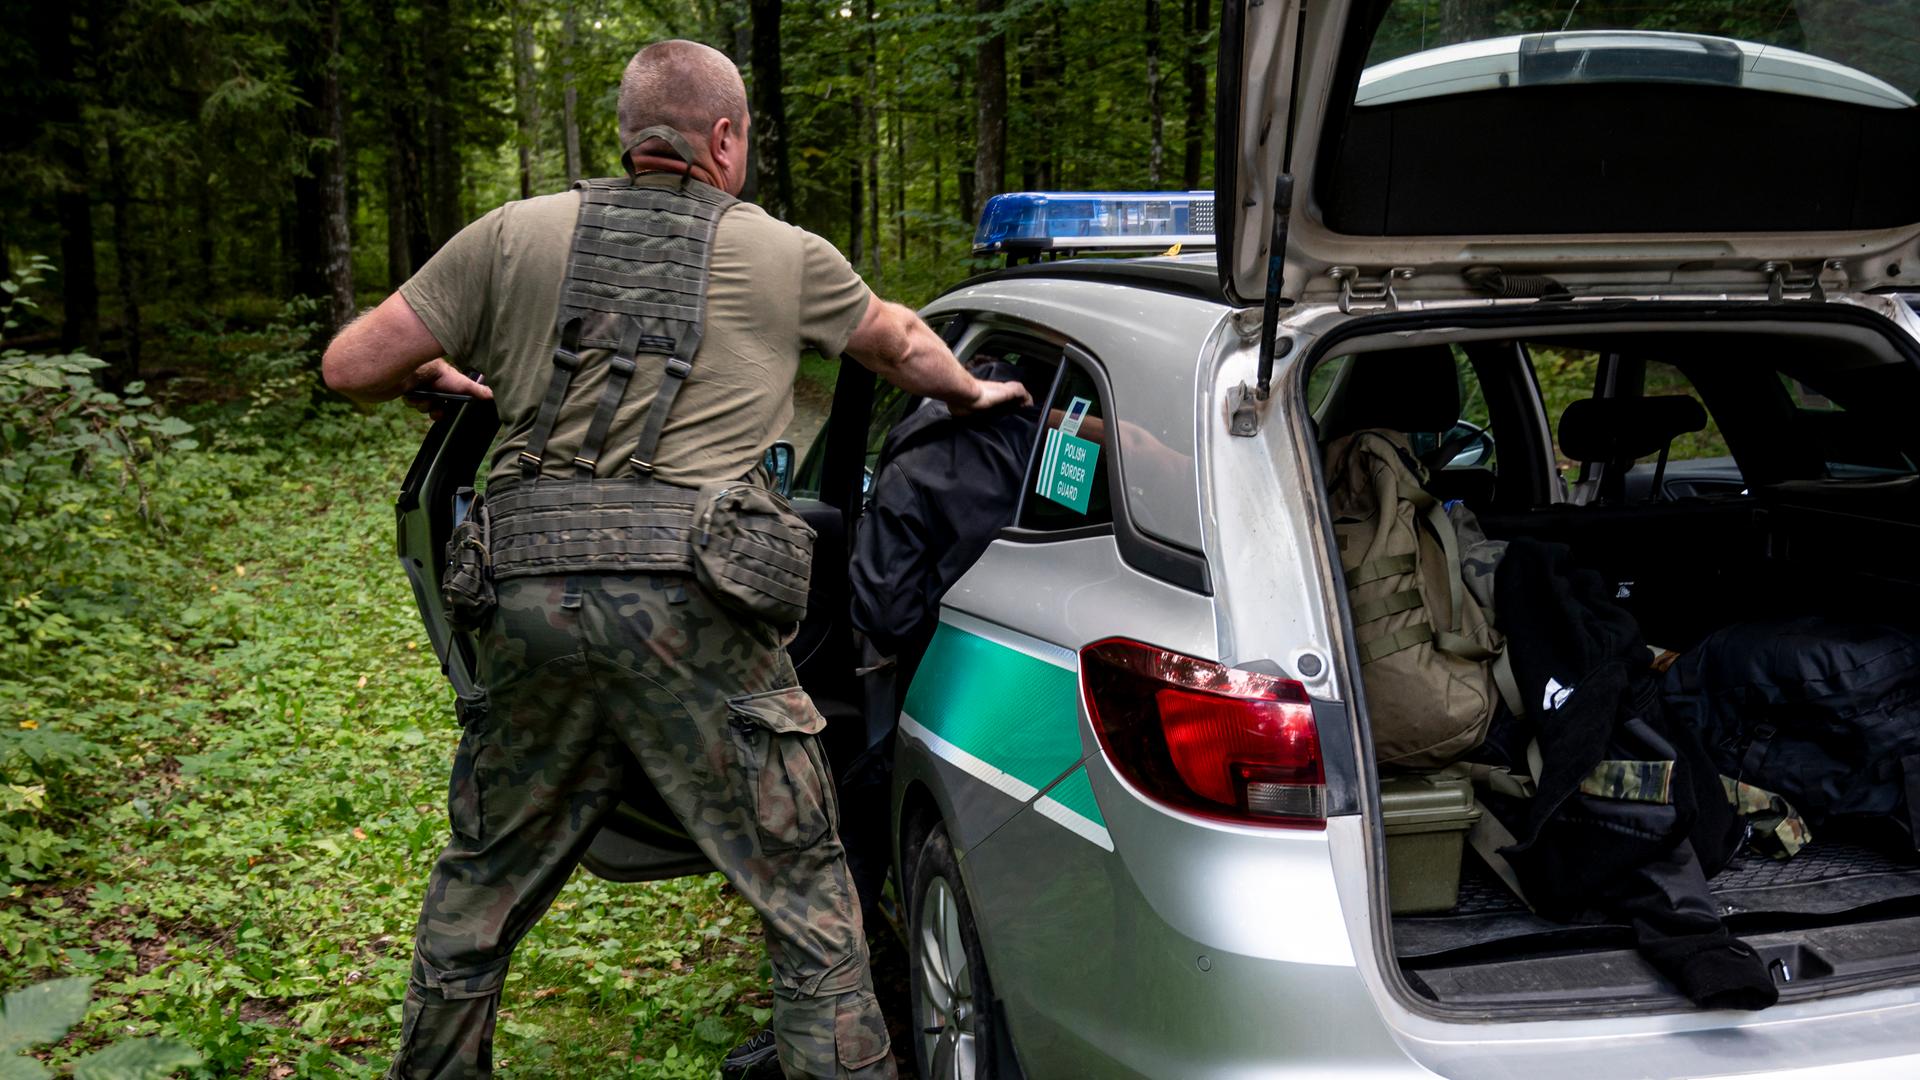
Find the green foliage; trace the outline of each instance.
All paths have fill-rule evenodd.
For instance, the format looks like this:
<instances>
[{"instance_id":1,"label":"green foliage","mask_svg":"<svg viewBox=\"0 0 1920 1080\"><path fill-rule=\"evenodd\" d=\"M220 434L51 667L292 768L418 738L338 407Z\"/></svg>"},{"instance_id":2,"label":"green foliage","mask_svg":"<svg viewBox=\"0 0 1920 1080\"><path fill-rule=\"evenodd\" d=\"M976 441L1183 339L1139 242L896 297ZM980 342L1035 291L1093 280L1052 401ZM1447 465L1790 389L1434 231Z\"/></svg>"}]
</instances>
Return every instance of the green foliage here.
<instances>
[{"instance_id":1,"label":"green foliage","mask_svg":"<svg viewBox=\"0 0 1920 1080\"><path fill-rule=\"evenodd\" d=\"M369 415L315 400L303 312L295 308L263 328L179 334L199 363L247 373L239 386L188 413L202 442L184 449L185 434L136 443L151 519L98 447L80 472L40 478L91 510L68 513L69 537L43 531L45 550L12 552L0 566L0 718L0 967L12 978L93 978L98 1000L72 1038L42 1052L57 1070L78 1065L97 1042L126 1035L172 1037L199 1056L193 1077L379 1076L396 1042L413 925L429 865L447 837L444 786L457 734L448 693L391 552L391 494L421 432L415 415L394 405ZM725 1049L768 1015L755 918L717 876L635 887L580 876L521 948L508 983L495 1059L501 1077L710 1077ZM45 402L77 400L91 368L37 391ZM157 410L132 389L102 415Z\"/></svg>"},{"instance_id":2,"label":"green foliage","mask_svg":"<svg viewBox=\"0 0 1920 1080\"><path fill-rule=\"evenodd\" d=\"M41 1045L58 1041L87 1015L92 978L72 977L42 982L7 994L0 1004L0 1080L38 1078L54 1076L36 1060L22 1055ZM200 1063L200 1057L174 1040L146 1037L114 1042L77 1060L71 1073L76 1080L158 1080Z\"/></svg>"}]
</instances>

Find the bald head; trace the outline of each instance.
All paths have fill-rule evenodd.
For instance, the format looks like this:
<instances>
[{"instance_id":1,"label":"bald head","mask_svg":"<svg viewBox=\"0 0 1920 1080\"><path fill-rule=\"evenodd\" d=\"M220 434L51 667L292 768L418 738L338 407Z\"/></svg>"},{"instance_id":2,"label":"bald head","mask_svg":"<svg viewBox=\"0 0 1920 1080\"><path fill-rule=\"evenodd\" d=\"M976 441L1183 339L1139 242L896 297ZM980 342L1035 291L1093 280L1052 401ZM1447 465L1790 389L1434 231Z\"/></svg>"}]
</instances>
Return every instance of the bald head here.
<instances>
[{"instance_id":1,"label":"bald head","mask_svg":"<svg viewBox=\"0 0 1920 1080\"><path fill-rule=\"evenodd\" d=\"M728 119L736 129L744 127L747 111L746 89L737 67L722 53L702 44L684 40L669 40L650 45L636 54L626 68L621 81L618 104L618 124L622 148L630 147L637 132L654 125L668 125L695 141L696 148L708 139L717 120Z\"/></svg>"}]
</instances>

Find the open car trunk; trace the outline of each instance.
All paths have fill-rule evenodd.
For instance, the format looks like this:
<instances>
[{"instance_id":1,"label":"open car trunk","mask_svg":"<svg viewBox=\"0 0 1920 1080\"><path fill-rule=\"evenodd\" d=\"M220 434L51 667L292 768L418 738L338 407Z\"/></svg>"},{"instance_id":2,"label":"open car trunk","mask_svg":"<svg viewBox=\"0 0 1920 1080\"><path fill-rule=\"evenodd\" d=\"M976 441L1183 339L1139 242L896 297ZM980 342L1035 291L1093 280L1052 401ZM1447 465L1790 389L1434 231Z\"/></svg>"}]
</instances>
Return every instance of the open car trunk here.
<instances>
[{"instance_id":1,"label":"open car trunk","mask_svg":"<svg viewBox=\"0 0 1920 1080\"><path fill-rule=\"evenodd\" d=\"M1851 304L1736 303L1563 304L1392 315L1349 321L1317 343L1301 395L1322 449L1341 435L1398 417L1415 446L1445 442L1454 421L1491 431L1489 446L1464 449L1429 481L1433 495L1466 503L1491 538L1564 543L1579 567L1596 570L1654 648L1684 654L1718 628L1804 615L1920 630L1920 432L1905 419L1920 409L1920 354L1907 330ZM1709 880L1713 900L1728 928L1762 955L1784 1000L1920 978L1920 860L1902 820L1890 816L1811 820L1812 841L1787 860L1744 850ZM1389 932L1383 967L1400 973L1408 1001L1483 1018L1688 1008L1687 1000L1636 951L1633 927L1600 911L1571 922L1538 916L1464 843L1458 891L1446 909L1380 917ZM1568 460L1555 443L1567 390L1548 369L1572 353L1595 359L1582 395L1688 394L1705 404L1714 443L1667 465L1655 488L1652 462L1639 462L1608 486L1604 464ZM1405 387L1432 386L1413 365L1456 364L1468 413L1421 421ZM1395 843L1375 830L1376 851L1393 874Z\"/></svg>"}]
</instances>

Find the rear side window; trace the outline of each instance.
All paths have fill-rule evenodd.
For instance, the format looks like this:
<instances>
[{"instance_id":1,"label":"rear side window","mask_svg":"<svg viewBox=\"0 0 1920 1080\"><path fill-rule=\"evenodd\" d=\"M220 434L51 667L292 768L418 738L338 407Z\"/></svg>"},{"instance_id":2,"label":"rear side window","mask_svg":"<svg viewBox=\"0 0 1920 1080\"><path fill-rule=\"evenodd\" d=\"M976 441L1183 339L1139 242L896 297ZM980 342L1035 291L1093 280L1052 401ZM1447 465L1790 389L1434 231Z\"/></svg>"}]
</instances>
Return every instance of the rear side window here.
<instances>
[{"instance_id":1,"label":"rear side window","mask_svg":"<svg viewBox=\"0 0 1920 1080\"><path fill-rule=\"evenodd\" d=\"M1068 362L1051 398L1041 437L1029 471L1017 526L1035 531L1062 531L1112 524L1113 515L1107 478L1110 451L1106 409L1092 375L1076 362Z\"/></svg>"},{"instance_id":2,"label":"rear side window","mask_svg":"<svg viewBox=\"0 0 1920 1080\"><path fill-rule=\"evenodd\" d=\"M1913 474L1916 470L1912 460L1900 445L1901 440L1872 417L1850 413L1842 399L1886 388L1845 386L1846 374L1837 374L1818 387L1782 371L1777 376L1793 407L1789 431L1791 438L1821 459L1827 475L1838 478L1862 478Z\"/></svg>"},{"instance_id":3,"label":"rear side window","mask_svg":"<svg viewBox=\"0 0 1920 1080\"><path fill-rule=\"evenodd\" d=\"M1543 410L1553 431L1553 443L1556 465L1562 474L1578 470L1580 463L1572 460L1560 446L1559 433L1561 416L1572 402L1594 396L1598 384L1599 354L1594 351L1543 344L1528 344L1526 349L1540 393Z\"/></svg>"},{"instance_id":4,"label":"rear side window","mask_svg":"<svg viewBox=\"0 0 1920 1080\"><path fill-rule=\"evenodd\" d=\"M1726 437L1721 432L1720 427L1709 407L1706 426L1702 431L1682 434L1674 439L1669 454L1669 461L1730 458ZM1689 396L1705 405L1703 395L1686 375L1673 365L1657 361L1650 361L1646 363L1643 396ZM1657 460L1657 454L1641 460L1648 463Z\"/></svg>"}]
</instances>

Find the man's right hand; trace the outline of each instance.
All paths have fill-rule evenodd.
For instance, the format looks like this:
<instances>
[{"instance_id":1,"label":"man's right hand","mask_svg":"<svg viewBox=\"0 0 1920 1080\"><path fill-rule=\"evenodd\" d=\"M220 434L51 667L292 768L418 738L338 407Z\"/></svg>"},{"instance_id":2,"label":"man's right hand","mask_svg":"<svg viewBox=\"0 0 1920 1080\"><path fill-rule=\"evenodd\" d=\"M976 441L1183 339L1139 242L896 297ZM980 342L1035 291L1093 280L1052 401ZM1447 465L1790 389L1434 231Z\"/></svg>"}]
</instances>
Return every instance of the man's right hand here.
<instances>
[{"instance_id":1,"label":"man's right hand","mask_svg":"<svg viewBox=\"0 0 1920 1080\"><path fill-rule=\"evenodd\" d=\"M956 415L980 411L1015 401L1030 401L1025 389L1017 384L981 382L957 361L945 342L913 310L875 296L847 345L845 353L892 384L916 396L930 397L945 402Z\"/></svg>"},{"instance_id":2,"label":"man's right hand","mask_svg":"<svg viewBox=\"0 0 1920 1080\"><path fill-rule=\"evenodd\" d=\"M964 403L949 403L949 408L954 416L965 416L972 413L987 412L1004 406L1021 407L1033 404L1031 395L1022 383L1010 381L979 380L975 379L975 394L972 400Z\"/></svg>"}]
</instances>

